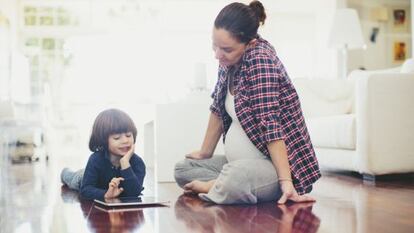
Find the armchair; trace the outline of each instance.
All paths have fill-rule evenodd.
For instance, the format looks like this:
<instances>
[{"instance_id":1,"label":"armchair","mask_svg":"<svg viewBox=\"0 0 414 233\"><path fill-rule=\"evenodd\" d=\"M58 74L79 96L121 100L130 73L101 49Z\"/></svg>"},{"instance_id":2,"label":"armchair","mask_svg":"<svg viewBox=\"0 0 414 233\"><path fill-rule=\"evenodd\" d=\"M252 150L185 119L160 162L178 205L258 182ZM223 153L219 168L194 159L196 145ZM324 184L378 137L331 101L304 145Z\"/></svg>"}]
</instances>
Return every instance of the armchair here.
<instances>
[{"instance_id":1,"label":"armchair","mask_svg":"<svg viewBox=\"0 0 414 233\"><path fill-rule=\"evenodd\" d=\"M414 138L414 73L403 73L396 69L380 71L354 71L349 75L347 80L294 80L301 101L310 135L320 164L323 169L345 170L354 171L364 175L364 178L373 179L377 175L396 173L414 172L414 152L412 145Z\"/></svg>"}]
</instances>

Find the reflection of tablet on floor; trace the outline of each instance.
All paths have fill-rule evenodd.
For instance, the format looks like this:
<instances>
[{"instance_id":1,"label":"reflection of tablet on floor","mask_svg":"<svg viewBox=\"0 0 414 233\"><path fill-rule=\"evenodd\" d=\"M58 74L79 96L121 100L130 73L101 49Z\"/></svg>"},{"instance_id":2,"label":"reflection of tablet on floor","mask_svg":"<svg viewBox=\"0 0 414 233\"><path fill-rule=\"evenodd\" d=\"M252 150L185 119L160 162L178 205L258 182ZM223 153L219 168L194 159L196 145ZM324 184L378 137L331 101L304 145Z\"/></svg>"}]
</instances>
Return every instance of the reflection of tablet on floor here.
<instances>
[{"instance_id":1,"label":"reflection of tablet on floor","mask_svg":"<svg viewBox=\"0 0 414 233\"><path fill-rule=\"evenodd\" d=\"M94 202L104 206L107 207L118 207L137 206L160 206L160 205L164 206L169 204L169 201L160 201L155 198L156 197L147 197L141 196L143 197L127 197L110 199L103 201L95 199Z\"/></svg>"},{"instance_id":2,"label":"reflection of tablet on floor","mask_svg":"<svg viewBox=\"0 0 414 233\"><path fill-rule=\"evenodd\" d=\"M127 212L142 211L145 207L149 207L148 206L134 207L135 206L119 207L107 207L100 205L94 205L95 208L101 211L108 212L106 213L121 212Z\"/></svg>"}]
</instances>

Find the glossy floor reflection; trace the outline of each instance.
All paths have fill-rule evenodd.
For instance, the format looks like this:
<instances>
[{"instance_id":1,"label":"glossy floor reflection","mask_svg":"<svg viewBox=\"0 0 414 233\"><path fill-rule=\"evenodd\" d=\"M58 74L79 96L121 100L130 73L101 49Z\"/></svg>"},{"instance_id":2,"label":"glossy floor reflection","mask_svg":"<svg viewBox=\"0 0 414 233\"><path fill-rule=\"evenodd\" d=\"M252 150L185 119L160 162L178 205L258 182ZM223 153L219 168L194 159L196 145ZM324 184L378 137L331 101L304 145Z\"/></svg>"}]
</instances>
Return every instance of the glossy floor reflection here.
<instances>
[{"instance_id":1,"label":"glossy floor reflection","mask_svg":"<svg viewBox=\"0 0 414 233\"><path fill-rule=\"evenodd\" d=\"M13 164L3 161L1 165L0 206L0 232L4 233L95 232L181 232L213 232L217 233L230 232L288 232L355 232L359 233L370 232L411 232L414 227L414 183L413 178L386 180L375 183L366 183L353 174L326 173L314 188L312 195L317 199L316 203L291 204L279 206L274 203L264 203L256 205L214 205L203 202L197 196L185 196L175 183L156 183L150 168L146 177L144 194L148 196L156 196L171 203L169 207L141 208L108 210L95 206L93 202L80 200L77 192L71 190L61 184L59 178L59 173L62 167L67 164L81 166L85 159L76 159L64 156L57 159L29 163Z\"/></svg>"},{"instance_id":2,"label":"glossy floor reflection","mask_svg":"<svg viewBox=\"0 0 414 233\"><path fill-rule=\"evenodd\" d=\"M312 233L317 232L320 223L320 219L312 213L312 207L313 203L307 203L283 205L276 205L273 203L264 203L256 205L213 205L207 204L195 196L181 195L175 205L175 213L178 220L184 222L190 232L228 232L232 233L247 232L273 232L286 233L295 232Z\"/></svg>"},{"instance_id":3,"label":"glossy floor reflection","mask_svg":"<svg viewBox=\"0 0 414 233\"><path fill-rule=\"evenodd\" d=\"M91 201L81 200L79 197L78 192L71 190L65 186L61 186L61 195L62 201L66 204L79 206L81 211L82 216L85 220L83 230L87 230L89 232L154 232L153 224L154 218L154 208L136 208L132 207L126 208L103 208ZM157 207L160 208L169 208L167 207Z\"/></svg>"},{"instance_id":4,"label":"glossy floor reflection","mask_svg":"<svg viewBox=\"0 0 414 233\"><path fill-rule=\"evenodd\" d=\"M321 220L311 212L313 203L292 204L280 206L270 203L266 203L255 205L242 205L232 206L214 205L206 203L201 200L196 196L184 195L179 196L174 205L170 207L128 208L103 208L90 201L80 200L77 193L69 189L65 186L62 186L61 191L62 202L76 207L81 210L76 212L87 221L80 221L87 227L79 227L78 230L87 230L91 232L155 232L158 224L163 224L162 231L157 232L198 232L203 233L212 232L227 232L231 233L256 232L273 232L286 233L295 232L312 233L317 232ZM164 212L164 217L171 213L173 208L173 215L160 219L156 219L156 213Z\"/></svg>"}]
</instances>

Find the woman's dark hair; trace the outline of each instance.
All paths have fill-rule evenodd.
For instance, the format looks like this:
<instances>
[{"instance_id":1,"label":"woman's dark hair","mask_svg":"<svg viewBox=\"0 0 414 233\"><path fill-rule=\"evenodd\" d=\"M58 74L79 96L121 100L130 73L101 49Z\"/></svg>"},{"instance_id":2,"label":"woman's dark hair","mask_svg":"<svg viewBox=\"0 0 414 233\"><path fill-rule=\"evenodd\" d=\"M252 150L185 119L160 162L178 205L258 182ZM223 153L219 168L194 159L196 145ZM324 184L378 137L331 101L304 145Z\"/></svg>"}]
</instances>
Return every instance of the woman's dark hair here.
<instances>
[{"instance_id":1,"label":"woman's dark hair","mask_svg":"<svg viewBox=\"0 0 414 233\"><path fill-rule=\"evenodd\" d=\"M136 141L137 130L135 125L131 118L124 112L120 110L116 109L109 109L102 112L97 116L93 125L92 131L89 142L89 148L92 152L106 150L108 149L108 139L111 134L116 134L121 133L132 132L133 136L134 142Z\"/></svg>"},{"instance_id":2,"label":"woman's dark hair","mask_svg":"<svg viewBox=\"0 0 414 233\"><path fill-rule=\"evenodd\" d=\"M232 3L223 8L219 13L215 20L214 25L216 29L222 28L230 32L234 38L238 40L242 43L248 43L253 39L257 37L257 33L260 23L263 25L265 21L266 17L265 9L260 1L253 1L248 5L241 3Z\"/></svg>"}]
</instances>

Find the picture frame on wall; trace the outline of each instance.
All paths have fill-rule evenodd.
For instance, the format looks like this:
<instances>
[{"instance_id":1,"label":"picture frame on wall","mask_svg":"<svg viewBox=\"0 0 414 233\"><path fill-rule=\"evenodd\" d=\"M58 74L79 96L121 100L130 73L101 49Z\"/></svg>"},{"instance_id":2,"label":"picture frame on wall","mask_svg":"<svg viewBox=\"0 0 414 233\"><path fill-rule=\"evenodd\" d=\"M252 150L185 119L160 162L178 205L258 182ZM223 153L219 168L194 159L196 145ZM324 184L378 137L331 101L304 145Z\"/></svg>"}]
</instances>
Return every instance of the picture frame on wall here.
<instances>
[{"instance_id":1,"label":"picture frame on wall","mask_svg":"<svg viewBox=\"0 0 414 233\"><path fill-rule=\"evenodd\" d=\"M394 7L396 8L391 8L390 17L391 15L391 20L389 21L389 25L391 29L392 32L403 33L409 33L410 29L411 13L409 7Z\"/></svg>"},{"instance_id":2,"label":"picture frame on wall","mask_svg":"<svg viewBox=\"0 0 414 233\"><path fill-rule=\"evenodd\" d=\"M393 62L395 63L399 63L404 62L407 57L408 53L407 52L407 46L406 42L402 41L394 41L393 48Z\"/></svg>"},{"instance_id":3,"label":"picture frame on wall","mask_svg":"<svg viewBox=\"0 0 414 233\"><path fill-rule=\"evenodd\" d=\"M407 59L411 57L411 38L407 37L393 37L392 39L391 37L388 46L388 60L391 64L396 65L400 65Z\"/></svg>"},{"instance_id":4,"label":"picture frame on wall","mask_svg":"<svg viewBox=\"0 0 414 233\"><path fill-rule=\"evenodd\" d=\"M403 9L394 9L393 12L393 20L394 26L400 26L405 24L406 18L406 11Z\"/></svg>"},{"instance_id":5,"label":"picture frame on wall","mask_svg":"<svg viewBox=\"0 0 414 233\"><path fill-rule=\"evenodd\" d=\"M387 49L387 59L389 64L395 66L400 65L407 59L411 57L412 44L411 43L411 10L410 6L405 5L395 6L396 5L388 7L389 19L387 23L388 29L388 33L386 37Z\"/></svg>"}]
</instances>

